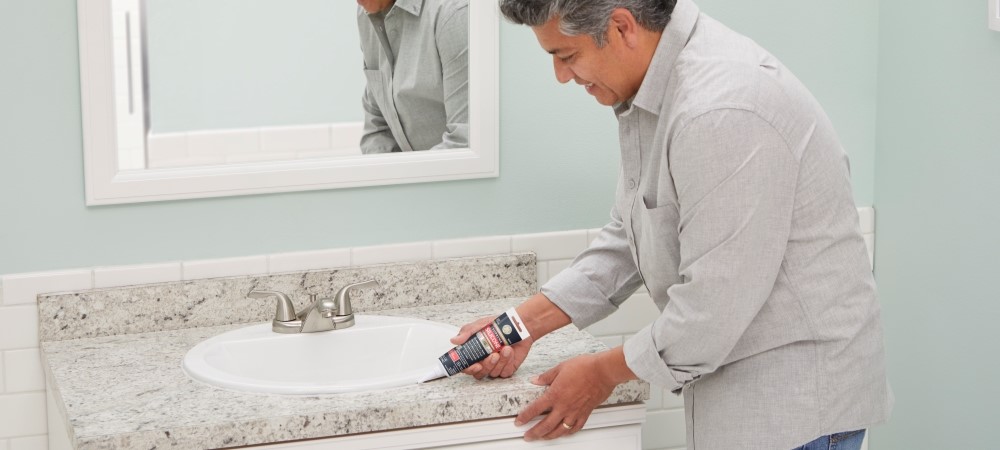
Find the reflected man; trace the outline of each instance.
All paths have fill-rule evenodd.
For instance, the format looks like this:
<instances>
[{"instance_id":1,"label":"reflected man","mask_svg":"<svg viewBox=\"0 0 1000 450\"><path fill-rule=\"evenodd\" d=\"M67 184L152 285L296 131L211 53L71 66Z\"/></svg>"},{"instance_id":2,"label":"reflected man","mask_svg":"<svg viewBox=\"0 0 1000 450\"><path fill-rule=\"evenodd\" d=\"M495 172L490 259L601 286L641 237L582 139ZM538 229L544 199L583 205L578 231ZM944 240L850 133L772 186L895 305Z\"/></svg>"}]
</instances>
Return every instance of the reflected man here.
<instances>
[{"instance_id":1,"label":"reflected man","mask_svg":"<svg viewBox=\"0 0 1000 450\"><path fill-rule=\"evenodd\" d=\"M469 147L468 100L468 0L359 0L358 20L366 81L363 103L366 118L360 148L364 154Z\"/></svg>"}]
</instances>

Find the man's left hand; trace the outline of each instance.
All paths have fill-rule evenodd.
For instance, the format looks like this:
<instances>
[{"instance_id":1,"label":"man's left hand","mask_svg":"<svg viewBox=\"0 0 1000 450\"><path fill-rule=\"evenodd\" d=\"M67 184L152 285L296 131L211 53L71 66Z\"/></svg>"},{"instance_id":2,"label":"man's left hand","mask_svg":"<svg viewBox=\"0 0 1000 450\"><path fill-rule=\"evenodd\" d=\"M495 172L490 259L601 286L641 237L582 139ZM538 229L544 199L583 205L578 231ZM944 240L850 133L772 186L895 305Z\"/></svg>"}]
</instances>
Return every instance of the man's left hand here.
<instances>
[{"instance_id":1,"label":"man's left hand","mask_svg":"<svg viewBox=\"0 0 1000 450\"><path fill-rule=\"evenodd\" d=\"M607 399L619 382L615 376L615 370L608 366L608 361L605 354L589 354L576 357L563 362L532 380L534 384L548 387L542 395L523 409L515 420L515 425L521 426L547 411L548 415L524 434L524 440L529 441L540 439L549 440L572 434L582 429L593 410Z\"/></svg>"}]
</instances>

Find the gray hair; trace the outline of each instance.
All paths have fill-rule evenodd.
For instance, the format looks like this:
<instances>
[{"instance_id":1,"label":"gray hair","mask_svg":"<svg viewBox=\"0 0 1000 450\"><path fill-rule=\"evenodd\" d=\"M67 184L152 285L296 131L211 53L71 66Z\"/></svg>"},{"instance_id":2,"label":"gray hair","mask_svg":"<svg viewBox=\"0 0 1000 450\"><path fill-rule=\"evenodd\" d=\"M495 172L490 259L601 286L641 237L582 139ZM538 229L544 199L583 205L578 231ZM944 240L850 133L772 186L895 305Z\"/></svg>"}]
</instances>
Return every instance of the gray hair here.
<instances>
[{"instance_id":1,"label":"gray hair","mask_svg":"<svg viewBox=\"0 0 1000 450\"><path fill-rule=\"evenodd\" d=\"M677 0L500 0L500 11L511 22L535 27L543 25L553 18L558 18L560 31L569 36L588 35L593 38L598 47L603 47L607 41L607 29L611 14L615 9L622 8L629 10L636 19L640 26L650 31L661 32L665 29L675 6Z\"/></svg>"}]
</instances>

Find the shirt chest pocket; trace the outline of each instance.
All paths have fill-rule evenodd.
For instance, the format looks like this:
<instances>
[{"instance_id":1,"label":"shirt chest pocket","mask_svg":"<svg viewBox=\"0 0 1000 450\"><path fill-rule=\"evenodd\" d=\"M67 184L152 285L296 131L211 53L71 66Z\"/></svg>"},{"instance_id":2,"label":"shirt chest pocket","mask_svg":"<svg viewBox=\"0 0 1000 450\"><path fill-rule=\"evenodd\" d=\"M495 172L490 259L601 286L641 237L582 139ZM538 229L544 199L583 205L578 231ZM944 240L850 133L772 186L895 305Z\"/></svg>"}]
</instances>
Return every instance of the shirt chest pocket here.
<instances>
[{"instance_id":1,"label":"shirt chest pocket","mask_svg":"<svg viewBox=\"0 0 1000 450\"><path fill-rule=\"evenodd\" d=\"M679 214L675 204L669 203L651 208L647 207L645 201L637 202L633 217L635 234L636 256L639 270L654 301L662 308L668 300L667 288L681 281L678 270L680 253L679 232Z\"/></svg>"}]
</instances>

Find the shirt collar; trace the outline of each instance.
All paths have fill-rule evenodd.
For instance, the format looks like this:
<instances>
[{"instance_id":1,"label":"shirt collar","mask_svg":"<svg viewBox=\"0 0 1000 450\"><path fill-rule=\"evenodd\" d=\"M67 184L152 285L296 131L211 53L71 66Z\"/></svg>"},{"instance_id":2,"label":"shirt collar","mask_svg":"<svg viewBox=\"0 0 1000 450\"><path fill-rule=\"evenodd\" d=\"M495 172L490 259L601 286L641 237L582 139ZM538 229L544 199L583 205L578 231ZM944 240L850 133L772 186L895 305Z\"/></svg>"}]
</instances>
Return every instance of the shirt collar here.
<instances>
[{"instance_id":1,"label":"shirt collar","mask_svg":"<svg viewBox=\"0 0 1000 450\"><path fill-rule=\"evenodd\" d=\"M394 8L398 8L411 14L419 17L423 6L424 0L396 0L393 6L383 12L372 14L368 14L363 7L358 6L358 16L366 15L368 16L379 15L383 16Z\"/></svg>"},{"instance_id":2,"label":"shirt collar","mask_svg":"<svg viewBox=\"0 0 1000 450\"><path fill-rule=\"evenodd\" d=\"M398 8L407 12L415 16L420 16L424 0L396 0L393 8Z\"/></svg>"},{"instance_id":3,"label":"shirt collar","mask_svg":"<svg viewBox=\"0 0 1000 450\"><path fill-rule=\"evenodd\" d=\"M667 25L660 39L651 62L638 91L632 102L626 102L653 113L658 113L662 106L666 85L678 57L691 36L700 13L699 8L690 0L678 0Z\"/></svg>"}]
</instances>

